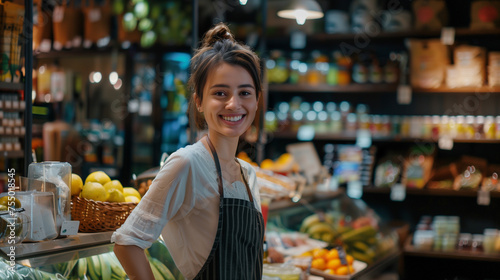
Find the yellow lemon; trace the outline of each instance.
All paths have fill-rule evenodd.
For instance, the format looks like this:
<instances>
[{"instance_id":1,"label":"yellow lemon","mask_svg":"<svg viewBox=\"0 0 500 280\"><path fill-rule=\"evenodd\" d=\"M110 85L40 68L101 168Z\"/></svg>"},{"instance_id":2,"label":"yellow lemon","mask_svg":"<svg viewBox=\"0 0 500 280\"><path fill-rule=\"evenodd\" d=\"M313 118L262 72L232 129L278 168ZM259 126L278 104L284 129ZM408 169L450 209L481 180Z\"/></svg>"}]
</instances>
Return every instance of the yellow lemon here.
<instances>
[{"instance_id":1,"label":"yellow lemon","mask_svg":"<svg viewBox=\"0 0 500 280\"><path fill-rule=\"evenodd\" d=\"M123 189L123 193L125 197L130 196L134 196L138 198L139 200L141 199L141 195L140 194L135 188L130 187L126 187L124 188Z\"/></svg>"},{"instance_id":2,"label":"yellow lemon","mask_svg":"<svg viewBox=\"0 0 500 280\"><path fill-rule=\"evenodd\" d=\"M79 195L82 190L83 186L83 182L80 176L76 174L72 173L71 176L71 194L72 196L76 196Z\"/></svg>"},{"instance_id":3,"label":"yellow lemon","mask_svg":"<svg viewBox=\"0 0 500 280\"><path fill-rule=\"evenodd\" d=\"M140 202L140 198L139 200L136 196L130 195L131 196L126 196L125 199L126 202L131 202L138 203Z\"/></svg>"},{"instance_id":4,"label":"yellow lemon","mask_svg":"<svg viewBox=\"0 0 500 280\"><path fill-rule=\"evenodd\" d=\"M265 169L272 170L274 166L274 161L270 159L264 159L261 163L260 167L263 169Z\"/></svg>"},{"instance_id":5,"label":"yellow lemon","mask_svg":"<svg viewBox=\"0 0 500 280\"><path fill-rule=\"evenodd\" d=\"M0 198L0 205L2 205L8 208L9 206L13 208L20 208L21 206L21 202L16 198L12 196L4 196Z\"/></svg>"},{"instance_id":6,"label":"yellow lemon","mask_svg":"<svg viewBox=\"0 0 500 280\"><path fill-rule=\"evenodd\" d=\"M99 183L95 182L88 182L83 186L82 193L82 197L87 199L91 199L97 201L103 201L103 202L107 200L109 195L105 188Z\"/></svg>"},{"instance_id":7,"label":"yellow lemon","mask_svg":"<svg viewBox=\"0 0 500 280\"><path fill-rule=\"evenodd\" d=\"M104 172L102 171L97 171L88 175L85 181L85 183L90 182L96 182L101 184L102 185L103 185L111 181L110 177Z\"/></svg>"},{"instance_id":8,"label":"yellow lemon","mask_svg":"<svg viewBox=\"0 0 500 280\"><path fill-rule=\"evenodd\" d=\"M116 189L112 189L108 191L109 196L107 200L109 202L124 202L126 201L124 196L123 193Z\"/></svg>"},{"instance_id":9,"label":"yellow lemon","mask_svg":"<svg viewBox=\"0 0 500 280\"><path fill-rule=\"evenodd\" d=\"M105 189L109 192L114 189L118 190L119 192L123 192L123 187L120 181L118 180L113 180L103 185Z\"/></svg>"}]
</instances>

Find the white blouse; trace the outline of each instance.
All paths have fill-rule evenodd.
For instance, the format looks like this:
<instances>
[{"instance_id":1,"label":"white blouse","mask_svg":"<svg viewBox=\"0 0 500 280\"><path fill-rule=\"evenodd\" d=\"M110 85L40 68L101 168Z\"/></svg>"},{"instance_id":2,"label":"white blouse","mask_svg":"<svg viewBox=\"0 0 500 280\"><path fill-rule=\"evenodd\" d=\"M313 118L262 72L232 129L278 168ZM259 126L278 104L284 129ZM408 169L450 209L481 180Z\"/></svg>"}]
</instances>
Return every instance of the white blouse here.
<instances>
[{"instance_id":1,"label":"white blouse","mask_svg":"<svg viewBox=\"0 0 500 280\"><path fill-rule=\"evenodd\" d=\"M111 236L111 242L122 245L135 245L143 249L149 248L158 238L161 233L176 265L186 279L194 278L208 258L215 238L218 224L219 206L219 199L216 168L211 154L199 140L194 144L178 150L169 157L153 181L148 191L120 228ZM249 163L238 159L253 196L255 208L261 211L260 200L255 171ZM223 179L224 197L249 200L245 185L242 181L235 181L232 185Z\"/></svg>"}]
</instances>

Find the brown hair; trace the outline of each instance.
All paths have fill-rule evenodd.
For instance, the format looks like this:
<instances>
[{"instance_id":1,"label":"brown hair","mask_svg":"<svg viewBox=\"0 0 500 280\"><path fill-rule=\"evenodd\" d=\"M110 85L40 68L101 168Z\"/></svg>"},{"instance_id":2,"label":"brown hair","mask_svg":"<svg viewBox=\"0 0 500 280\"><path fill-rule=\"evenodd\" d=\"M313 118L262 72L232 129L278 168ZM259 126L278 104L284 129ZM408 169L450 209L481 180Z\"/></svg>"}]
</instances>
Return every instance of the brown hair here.
<instances>
[{"instance_id":1,"label":"brown hair","mask_svg":"<svg viewBox=\"0 0 500 280\"><path fill-rule=\"evenodd\" d=\"M236 42L228 27L223 23L219 23L206 32L203 39L201 47L196 50L194 55L191 60L191 75L188 82L192 93L190 104L190 120L192 125L199 129L206 129L206 122L202 114L197 111L194 96L196 95L201 103L203 100L203 90L205 86L210 69L211 70L218 66L222 63L226 63L243 67L252 77L257 93L257 99L262 91L260 60L258 56L247 46Z\"/></svg>"}]
</instances>

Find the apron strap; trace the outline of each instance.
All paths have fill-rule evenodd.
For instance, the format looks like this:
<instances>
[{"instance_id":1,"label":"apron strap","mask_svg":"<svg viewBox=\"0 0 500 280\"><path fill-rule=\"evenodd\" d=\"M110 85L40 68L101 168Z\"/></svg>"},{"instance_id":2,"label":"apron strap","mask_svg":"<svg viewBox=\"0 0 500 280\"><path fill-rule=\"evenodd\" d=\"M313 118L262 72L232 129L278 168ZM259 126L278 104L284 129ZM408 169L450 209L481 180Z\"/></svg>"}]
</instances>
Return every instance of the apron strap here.
<instances>
[{"instance_id":1,"label":"apron strap","mask_svg":"<svg viewBox=\"0 0 500 280\"><path fill-rule=\"evenodd\" d=\"M219 192L221 200L224 196L223 189L222 174L220 165L216 150L215 149L208 136L207 135L206 139L213 156L215 163L218 175L218 182Z\"/></svg>"},{"instance_id":2,"label":"apron strap","mask_svg":"<svg viewBox=\"0 0 500 280\"><path fill-rule=\"evenodd\" d=\"M235 159L237 163L240 167L240 170L241 176L245 185L250 202L254 203L253 202L253 197L250 190L249 186L243 172L243 170L240 163L239 163L237 159Z\"/></svg>"}]
</instances>

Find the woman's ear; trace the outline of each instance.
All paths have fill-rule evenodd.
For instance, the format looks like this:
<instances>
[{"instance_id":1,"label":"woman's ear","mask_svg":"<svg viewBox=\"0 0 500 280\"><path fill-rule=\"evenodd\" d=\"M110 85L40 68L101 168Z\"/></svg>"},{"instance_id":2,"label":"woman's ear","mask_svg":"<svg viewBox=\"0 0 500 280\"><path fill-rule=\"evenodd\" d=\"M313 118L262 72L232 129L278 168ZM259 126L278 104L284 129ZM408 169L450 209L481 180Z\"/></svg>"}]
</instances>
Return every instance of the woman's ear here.
<instances>
[{"instance_id":1,"label":"woman's ear","mask_svg":"<svg viewBox=\"0 0 500 280\"><path fill-rule=\"evenodd\" d=\"M192 93L194 94L193 97L195 102L196 108L200 113L203 112L202 106L201 105L201 101L196 93Z\"/></svg>"}]
</instances>

